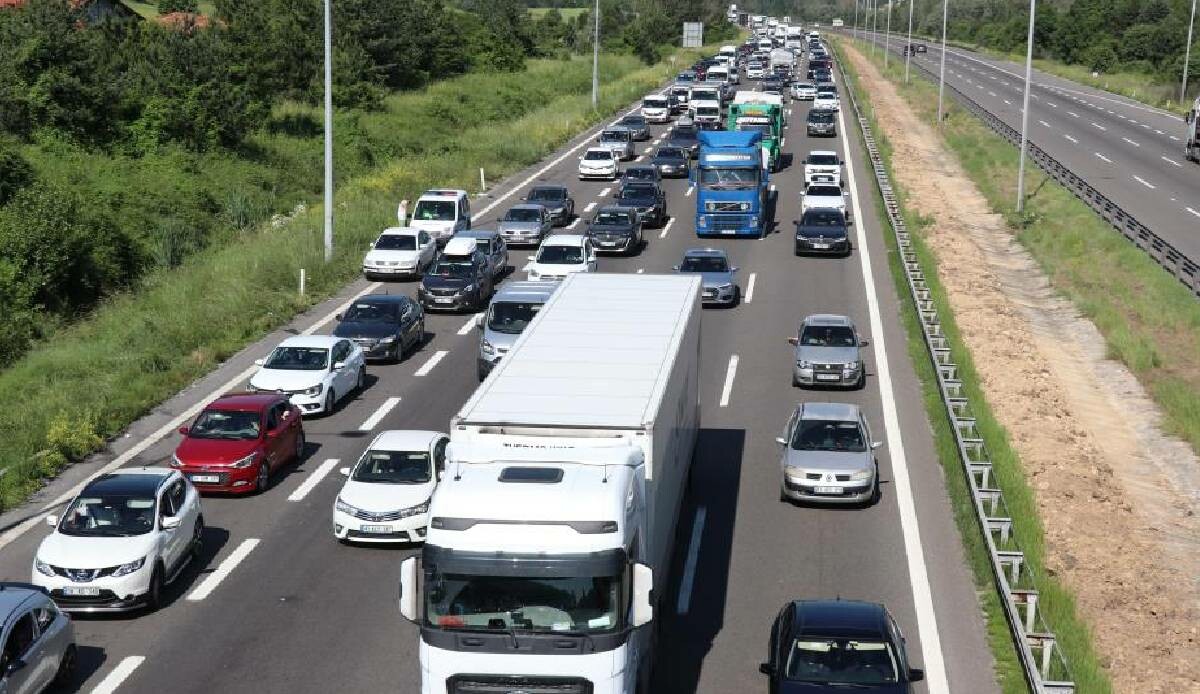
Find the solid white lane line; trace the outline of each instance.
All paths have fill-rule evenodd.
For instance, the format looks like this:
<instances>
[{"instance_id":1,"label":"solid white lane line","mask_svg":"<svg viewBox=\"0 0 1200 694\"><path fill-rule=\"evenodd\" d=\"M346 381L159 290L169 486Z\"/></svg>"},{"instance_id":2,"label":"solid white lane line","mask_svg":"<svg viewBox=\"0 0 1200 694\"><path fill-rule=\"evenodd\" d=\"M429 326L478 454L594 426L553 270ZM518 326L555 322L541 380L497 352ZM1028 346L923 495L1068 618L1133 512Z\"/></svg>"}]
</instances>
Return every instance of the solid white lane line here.
<instances>
[{"instance_id":1,"label":"solid white lane line","mask_svg":"<svg viewBox=\"0 0 1200 694\"><path fill-rule=\"evenodd\" d=\"M1152 184L1138 176L1134 175L1131 177L1148 188L1155 190L1156 186Z\"/></svg>"},{"instance_id":2,"label":"solid white lane line","mask_svg":"<svg viewBox=\"0 0 1200 694\"><path fill-rule=\"evenodd\" d=\"M1180 141L1180 138L1179 138L1175 136L1169 136L1170 138L1171 139L1175 141Z\"/></svg>"},{"instance_id":3,"label":"solid white lane line","mask_svg":"<svg viewBox=\"0 0 1200 694\"><path fill-rule=\"evenodd\" d=\"M582 218L578 216L570 222L565 228L568 229L574 229L580 222Z\"/></svg>"},{"instance_id":4,"label":"solid white lane line","mask_svg":"<svg viewBox=\"0 0 1200 694\"><path fill-rule=\"evenodd\" d=\"M418 377L422 377L428 375L446 355L449 352L446 350L439 350L413 374Z\"/></svg>"},{"instance_id":5,"label":"solid white lane line","mask_svg":"<svg viewBox=\"0 0 1200 694\"><path fill-rule=\"evenodd\" d=\"M689 608L698 560L698 553L706 518L706 507L701 506L697 509L695 517L682 579L676 607L677 613L681 615L686 614Z\"/></svg>"},{"instance_id":6,"label":"solid white lane line","mask_svg":"<svg viewBox=\"0 0 1200 694\"><path fill-rule=\"evenodd\" d=\"M685 196L690 196L694 190L695 187L694 184L689 186L685 193Z\"/></svg>"},{"instance_id":7,"label":"solid white lane line","mask_svg":"<svg viewBox=\"0 0 1200 694\"><path fill-rule=\"evenodd\" d=\"M659 236L660 239L666 238L676 218L672 217L664 226Z\"/></svg>"},{"instance_id":8,"label":"solid white lane line","mask_svg":"<svg viewBox=\"0 0 1200 694\"><path fill-rule=\"evenodd\" d=\"M146 656L127 656L119 662L115 668L100 682L91 690L91 694L111 694L146 660Z\"/></svg>"},{"instance_id":9,"label":"solid white lane line","mask_svg":"<svg viewBox=\"0 0 1200 694\"><path fill-rule=\"evenodd\" d=\"M1166 156L1160 156L1160 159L1169 163L1177 167L1181 167L1183 165L1178 162Z\"/></svg>"},{"instance_id":10,"label":"solid white lane line","mask_svg":"<svg viewBox=\"0 0 1200 694\"><path fill-rule=\"evenodd\" d=\"M1102 154L1098 152L1095 152L1094 155L1107 163L1112 163L1112 161Z\"/></svg>"},{"instance_id":11,"label":"solid white lane line","mask_svg":"<svg viewBox=\"0 0 1200 694\"><path fill-rule=\"evenodd\" d=\"M728 406L732 388L736 374L739 359L738 355L734 354L730 358L720 400L719 406L723 408Z\"/></svg>"},{"instance_id":12,"label":"solid white lane line","mask_svg":"<svg viewBox=\"0 0 1200 694\"><path fill-rule=\"evenodd\" d=\"M219 585L249 554L261 541L256 538L247 538L225 558L215 570L207 576L192 593L187 596L188 601L201 601L208 597Z\"/></svg>"},{"instance_id":13,"label":"solid white lane line","mask_svg":"<svg viewBox=\"0 0 1200 694\"><path fill-rule=\"evenodd\" d=\"M1140 147L1140 144L1126 137L1121 138L1126 142L1136 147Z\"/></svg>"},{"instance_id":14,"label":"solid white lane line","mask_svg":"<svg viewBox=\"0 0 1200 694\"><path fill-rule=\"evenodd\" d=\"M339 459L327 459L320 464L288 498L289 502L298 502L303 500L329 473L339 463ZM378 420L374 414L369 422L375 420L370 427L363 425L359 430L368 431L374 428L401 398L397 397L388 399L396 401L391 406L377 410Z\"/></svg>"},{"instance_id":15,"label":"solid white lane line","mask_svg":"<svg viewBox=\"0 0 1200 694\"><path fill-rule=\"evenodd\" d=\"M1068 134L1064 134L1064 137L1073 143L1078 143L1077 139Z\"/></svg>"},{"instance_id":16,"label":"solid white lane line","mask_svg":"<svg viewBox=\"0 0 1200 694\"><path fill-rule=\"evenodd\" d=\"M750 273L747 284L747 288L744 297L745 303L750 303L753 301L753 297L756 284L756 273Z\"/></svg>"},{"instance_id":17,"label":"solid white lane line","mask_svg":"<svg viewBox=\"0 0 1200 694\"><path fill-rule=\"evenodd\" d=\"M360 431L372 431L401 400L400 396L393 396L387 398L370 417L361 424L359 428Z\"/></svg>"},{"instance_id":18,"label":"solid white lane line","mask_svg":"<svg viewBox=\"0 0 1200 694\"><path fill-rule=\"evenodd\" d=\"M589 213L593 211L597 206L597 202L594 201L587 204L584 209L584 213Z\"/></svg>"},{"instance_id":19,"label":"solid white lane line","mask_svg":"<svg viewBox=\"0 0 1200 694\"><path fill-rule=\"evenodd\" d=\"M1094 122L1091 122L1091 125L1101 130L1102 131L1106 131L1107 129L1106 127L1098 124Z\"/></svg>"},{"instance_id":20,"label":"solid white lane line","mask_svg":"<svg viewBox=\"0 0 1200 694\"><path fill-rule=\"evenodd\" d=\"M645 153L644 153L637 156L634 161L637 162L641 162L643 161L645 157Z\"/></svg>"},{"instance_id":21,"label":"solid white lane line","mask_svg":"<svg viewBox=\"0 0 1200 694\"><path fill-rule=\"evenodd\" d=\"M600 197L604 197L608 196L611 192L611 187L605 187L600 191L599 196Z\"/></svg>"},{"instance_id":22,"label":"solid white lane line","mask_svg":"<svg viewBox=\"0 0 1200 694\"><path fill-rule=\"evenodd\" d=\"M855 225L856 243L868 304L874 362L892 467L893 485L899 516L919 635L929 694L949 694L948 685L939 628L933 606L931 589L920 532L902 434L898 419L897 402L891 379L887 345L875 281L871 268L870 248L866 236L866 222L858 221ZM845 163L850 190L857 192L854 158L846 155ZM852 199L855 220L864 220L859 195L853 194ZM840 132L847 133L844 113L838 112Z\"/></svg>"},{"instance_id":23,"label":"solid white lane line","mask_svg":"<svg viewBox=\"0 0 1200 694\"><path fill-rule=\"evenodd\" d=\"M478 318L481 314L473 314L462 327L457 331L457 335L462 336L467 334L476 327Z\"/></svg>"}]
</instances>

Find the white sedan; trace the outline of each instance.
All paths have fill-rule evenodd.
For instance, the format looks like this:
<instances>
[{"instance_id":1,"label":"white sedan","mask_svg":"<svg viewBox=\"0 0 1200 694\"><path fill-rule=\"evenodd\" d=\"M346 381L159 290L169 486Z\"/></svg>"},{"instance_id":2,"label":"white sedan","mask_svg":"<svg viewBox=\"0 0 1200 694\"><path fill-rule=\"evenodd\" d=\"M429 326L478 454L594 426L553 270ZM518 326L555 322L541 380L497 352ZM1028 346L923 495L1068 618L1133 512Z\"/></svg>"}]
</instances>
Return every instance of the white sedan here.
<instances>
[{"instance_id":1,"label":"white sedan","mask_svg":"<svg viewBox=\"0 0 1200 694\"><path fill-rule=\"evenodd\" d=\"M248 384L253 391L274 391L289 394L291 402L300 408L303 414L329 414L336 408L338 401L363 387L366 372L364 355L360 347L348 338L312 335L292 337L281 343L267 358L255 361L261 367Z\"/></svg>"},{"instance_id":2,"label":"white sedan","mask_svg":"<svg viewBox=\"0 0 1200 694\"><path fill-rule=\"evenodd\" d=\"M838 111L840 107L840 102L837 93L818 91L813 101L812 108L815 110L823 110Z\"/></svg>"},{"instance_id":3,"label":"white sedan","mask_svg":"<svg viewBox=\"0 0 1200 694\"><path fill-rule=\"evenodd\" d=\"M391 430L380 433L370 444L355 466L339 470L348 479L334 501L332 521L334 537L342 542L395 543L424 542L429 520L429 503L444 468L448 437L443 433L431 431Z\"/></svg>"},{"instance_id":4,"label":"white sedan","mask_svg":"<svg viewBox=\"0 0 1200 694\"><path fill-rule=\"evenodd\" d=\"M600 178L615 180L619 174L618 156L610 149L605 147L591 147L579 158L578 173L579 179Z\"/></svg>"},{"instance_id":5,"label":"white sedan","mask_svg":"<svg viewBox=\"0 0 1200 694\"><path fill-rule=\"evenodd\" d=\"M54 529L38 548L32 569L32 583L45 588L62 610L88 612L125 611L144 607L155 609L162 605L162 588L176 579L200 548L204 525L199 496L195 488L176 470L153 467L145 468L125 468L93 478L60 516L52 514L45 519Z\"/></svg>"},{"instance_id":6,"label":"white sedan","mask_svg":"<svg viewBox=\"0 0 1200 694\"><path fill-rule=\"evenodd\" d=\"M362 268L365 278L369 280L390 279L401 277L419 277L431 266L436 256L437 245L428 233L422 230L406 227L393 227L384 230L371 246L363 261Z\"/></svg>"}]
</instances>

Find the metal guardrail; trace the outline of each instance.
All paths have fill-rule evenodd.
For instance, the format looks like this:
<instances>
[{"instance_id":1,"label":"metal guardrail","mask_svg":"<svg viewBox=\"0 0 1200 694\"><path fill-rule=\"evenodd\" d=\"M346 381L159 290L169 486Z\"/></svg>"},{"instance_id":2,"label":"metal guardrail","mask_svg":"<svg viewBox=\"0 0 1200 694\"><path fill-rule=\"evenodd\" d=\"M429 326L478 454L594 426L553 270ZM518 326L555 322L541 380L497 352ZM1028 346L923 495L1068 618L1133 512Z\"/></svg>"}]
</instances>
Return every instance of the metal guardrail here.
<instances>
[{"instance_id":1,"label":"metal guardrail","mask_svg":"<svg viewBox=\"0 0 1200 694\"><path fill-rule=\"evenodd\" d=\"M869 123L860 110L852 88L845 90L854 109L901 258L911 297L917 310L927 350L936 374L942 400L955 437L960 461L970 489L976 514L986 545L995 582L1027 682L1035 694L1075 694L1075 688L1066 659L1039 608L1039 576L1025 559L1016 535L1013 521L1000 489L995 486L991 459L976 425L948 340L943 333L936 307L908 231ZM843 84L849 85L849 80L839 61Z\"/></svg>"},{"instance_id":2,"label":"metal guardrail","mask_svg":"<svg viewBox=\"0 0 1200 694\"><path fill-rule=\"evenodd\" d=\"M1200 265L1177 249L1168 241L1159 236L1048 153L1029 140L1027 146L1030 157L1040 168L1084 202L1098 214L1192 291L1196 296L1200 296ZM1010 143L1019 147L1020 133L961 90L946 82L945 87L952 97ZM938 76L930 69L914 60L909 63L928 79L937 82Z\"/></svg>"}]
</instances>

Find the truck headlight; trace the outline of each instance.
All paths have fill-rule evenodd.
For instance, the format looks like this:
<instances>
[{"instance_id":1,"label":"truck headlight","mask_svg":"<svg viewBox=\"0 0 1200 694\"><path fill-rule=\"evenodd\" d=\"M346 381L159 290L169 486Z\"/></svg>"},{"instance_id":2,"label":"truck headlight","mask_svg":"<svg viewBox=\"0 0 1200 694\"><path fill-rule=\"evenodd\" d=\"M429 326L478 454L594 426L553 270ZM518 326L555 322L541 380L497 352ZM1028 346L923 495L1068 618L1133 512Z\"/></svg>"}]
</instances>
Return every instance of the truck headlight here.
<instances>
[{"instance_id":1,"label":"truck headlight","mask_svg":"<svg viewBox=\"0 0 1200 694\"><path fill-rule=\"evenodd\" d=\"M112 573L112 577L121 577L132 573L142 568L145 562L145 556L134 561L117 566Z\"/></svg>"},{"instance_id":2,"label":"truck headlight","mask_svg":"<svg viewBox=\"0 0 1200 694\"><path fill-rule=\"evenodd\" d=\"M55 573L52 567L46 563L35 557L34 565L36 570L46 576L55 576Z\"/></svg>"},{"instance_id":3,"label":"truck headlight","mask_svg":"<svg viewBox=\"0 0 1200 694\"><path fill-rule=\"evenodd\" d=\"M258 456L258 452L256 451L232 463L230 467L238 469L243 469L252 465Z\"/></svg>"},{"instance_id":4,"label":"truck headlight","mask_svg":"<svg viewBox=\"0 0 1200 694\"><path fill-rule=\"evenodd\" d=\"M701 215L697 220L697 227L708 227L708 221L707 216Z\"/></svg>"},{"instance_id":5,"label":"truck headlight","mask_svg":"<svg viewBox=\"0 0 1200 694\"><path fill-rule=\"evenodd\" d=\"M336 510L351 515L355 515L361 510L356 507L345 502L339 497L336 498L335 505Z\"/></svg>"}]
</instances>

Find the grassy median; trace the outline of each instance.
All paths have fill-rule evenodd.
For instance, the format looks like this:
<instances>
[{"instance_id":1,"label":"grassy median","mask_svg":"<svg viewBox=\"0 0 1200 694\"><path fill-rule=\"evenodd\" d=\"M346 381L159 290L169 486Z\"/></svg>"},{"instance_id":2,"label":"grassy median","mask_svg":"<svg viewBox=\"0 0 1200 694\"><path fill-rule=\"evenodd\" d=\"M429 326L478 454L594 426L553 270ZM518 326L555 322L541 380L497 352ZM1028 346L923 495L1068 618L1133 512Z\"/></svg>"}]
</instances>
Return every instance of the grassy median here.
<instances>
[{"instance_id":1,"label":"grassy median","mask_svg":"<svg viewBox=\"0 0 1200 694\"><path fill-rule=\"evenodd\" d=\"M1044 535L1033 494L1025 478L1019 457L1009 444L1008 435L989 408L968 350L963 342L937 271L936 258L923 241L921 230L931 222L908 210L904 188L891 178L916 252L922 266L943 328L958 365L958 373L977 420L976 427L991 456L995 479L1004 496L1028 562L1043 580L1039 586L1042 614L1055 632L1071 666L1078 691L1099 694L1111 692L1112 686L1096 655L1088 627L1077 614L1072 593L1044 571ZM922 384L924 402L967 558L972 570L987 626L989 644L996 660L998 681L1004 694L1016 694L1028 690L998 592L949 419L942 402L935 372L926 345L881 198L877 193L875 203L889 251L889 264L902 306L909 353ZM876 122L872 108L866 111L887 170L891 174L891 147ZM841 63L850 74L852 88L861 105L868 103L856 84L852 65L842 59Z\"/></svg>"},{"instance_id":2,"label":"grassy median","mask_svg":"<svg viewBox=\"0 0 1200 694\"><path fill-rule=\"evenodd\" d=\"M358 275L364 247L383 228L394 223L397 200L414 199L426 188L441 186L478 190L480 167L493 182L543 158L572 137L664 82L674 71L670 62L644 68L634 57L604 57L600 106L594 112L589 99L591 60L533 61L528 74L493 82L487 76L471 75L446 81L421 92L392 96L384 113L372 114L353 126L366 131L383 127L404 132L410 146L399 146L370 171L343 184L336 194L335 259L322 263L322 210L319 204L299 209L293 217L230 234L228 242L188 257L179 267L151 275L137 292L110 299L90 317L55 334L0 375L0 398L11 404L0 413L0 508L19 502L62 467L100 449L110 437L251 342L334 293ZM539 108L525 108L527 92L544 95ZM297 294L299 269L307 269L307 294ZM676 63L689 64L697 52L676 51ZM296 107L298 119L310 117L311 111ZM354 137L354 128L346 128L339 137Z\"/></svg>"}]
</instances>

